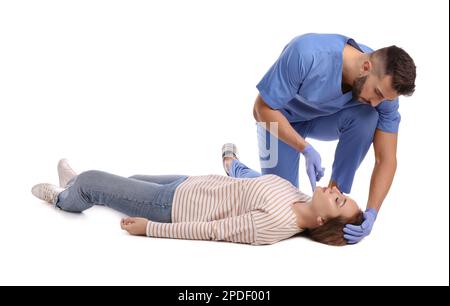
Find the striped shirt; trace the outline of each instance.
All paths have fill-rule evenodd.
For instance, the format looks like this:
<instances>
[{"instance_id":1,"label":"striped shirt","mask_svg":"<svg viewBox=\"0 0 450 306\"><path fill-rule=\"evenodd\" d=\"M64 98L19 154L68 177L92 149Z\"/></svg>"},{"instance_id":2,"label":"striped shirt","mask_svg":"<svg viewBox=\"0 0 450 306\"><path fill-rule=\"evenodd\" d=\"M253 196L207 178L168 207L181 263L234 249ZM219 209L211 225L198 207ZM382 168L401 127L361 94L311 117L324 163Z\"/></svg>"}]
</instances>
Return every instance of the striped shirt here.
<instances>
[{"instance_id":1,"label":"striped shirt","mask_svg":"<svg viewBox=\"0 0 450 306\"><path fill-rule=\"evenodd\" d=\"M256 245L271 244L290 237L302 231L297 225L296 216L292 206L293 202L306 202L311 198L302 193L288 181L274 175L266 175L256 178L235 178L218 175L207 175L205 176L191 176L179 185L175 191L172 209L172 223L161 223L149 221L147 225L147 236L190 239L226 241Z\"/></svg>"}]
</instances>

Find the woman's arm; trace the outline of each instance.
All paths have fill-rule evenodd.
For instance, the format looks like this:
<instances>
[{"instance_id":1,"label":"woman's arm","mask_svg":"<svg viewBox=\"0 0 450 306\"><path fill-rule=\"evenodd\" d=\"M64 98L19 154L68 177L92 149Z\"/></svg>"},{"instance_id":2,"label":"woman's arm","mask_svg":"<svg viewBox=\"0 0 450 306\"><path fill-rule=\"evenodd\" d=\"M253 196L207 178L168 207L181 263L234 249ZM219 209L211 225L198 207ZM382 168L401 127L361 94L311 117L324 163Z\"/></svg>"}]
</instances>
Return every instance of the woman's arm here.
<instances>
[{"instance_id":1,"label":"woman's arm","mask_svg":"<svg viewBox=\"0 0 450 306\"><path fill-rule=\"evenodd\" d=\"M142 218L126 218L121 223L122 229L127 230L130 234L137 235L146 235L150 237L159 237L181 239L226 241L252 244L255 240L255 230L251 212L243 215L217 220L206 222L191 222L163 223L155 222Z\"/></svg>"}]
</instances>

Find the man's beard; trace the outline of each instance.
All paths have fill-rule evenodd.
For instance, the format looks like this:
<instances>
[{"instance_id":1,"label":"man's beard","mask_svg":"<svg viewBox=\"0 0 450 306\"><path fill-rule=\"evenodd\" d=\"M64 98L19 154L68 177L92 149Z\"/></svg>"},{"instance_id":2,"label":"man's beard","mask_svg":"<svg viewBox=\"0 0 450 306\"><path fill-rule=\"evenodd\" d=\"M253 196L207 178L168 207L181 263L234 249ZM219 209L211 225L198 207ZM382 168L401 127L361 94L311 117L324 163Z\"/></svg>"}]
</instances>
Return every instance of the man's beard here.
<instances>
[{"instance_id":1,"label":"man's beard","mask_svg":"<svg viewBox=\"0 0 450 306\"><path fill-rule=\"evenodd\" d=\"M358 100L359 100L362 89L368 77L369 76L362 76L364 77L359 77L354 80L352 90L352 95L353 99Z\"/></svg>"}]
</instances>

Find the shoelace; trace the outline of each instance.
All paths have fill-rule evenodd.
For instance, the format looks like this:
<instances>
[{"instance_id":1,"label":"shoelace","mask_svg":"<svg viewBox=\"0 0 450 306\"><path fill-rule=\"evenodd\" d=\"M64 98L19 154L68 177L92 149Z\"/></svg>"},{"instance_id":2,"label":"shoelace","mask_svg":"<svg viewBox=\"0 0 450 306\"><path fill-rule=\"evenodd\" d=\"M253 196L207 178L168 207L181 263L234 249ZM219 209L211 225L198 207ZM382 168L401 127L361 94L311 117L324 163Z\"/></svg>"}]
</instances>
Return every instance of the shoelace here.
<instances>
[{"instance_id":1,"label":"shoelace","mask_svg":"<svg viewBox=\"0 0 450 306\"><path fill-rule=\"evenodd\" d=\"M52 202L54 197L54 192L49 186L45 186L43 191L44 193L44 200L48 202Z\"/></svg>"}]
</instances>

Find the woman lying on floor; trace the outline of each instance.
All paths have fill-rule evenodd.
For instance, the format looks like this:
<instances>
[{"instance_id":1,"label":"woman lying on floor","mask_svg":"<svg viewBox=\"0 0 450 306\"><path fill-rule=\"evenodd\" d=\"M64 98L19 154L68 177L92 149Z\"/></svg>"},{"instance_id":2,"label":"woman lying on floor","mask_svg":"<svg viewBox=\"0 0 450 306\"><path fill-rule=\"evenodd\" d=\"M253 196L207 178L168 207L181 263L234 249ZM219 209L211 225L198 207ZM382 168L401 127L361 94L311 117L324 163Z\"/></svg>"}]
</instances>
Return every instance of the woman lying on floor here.
<instances>
[{"instance_id":1,"label":"woman lying on floor","mask_svg":"<svg viewBox=\"0 0 450 306\"><path fill-rule=\"evenodd\" d=\"M357 225L363 222L363 214L354 200L344 195L336 188L316 187L312 198L302 193L289 182L275 175L261 175L245 166L237 158L234 144L225 144L222 150L223 165L228 176L215 175L197 176L173 175L137 175L127 178L95 170L86 171L77 175L63 158L58 164L60 187L45 183L35 185L32 189L33 195L65 211L74 212L81 212L97 204L106 206L130 216L121 220L121 228L133 235L144 235L155 237L226 241L256 245L273 244L302 232L313 240L330 245L346 245L343 230L345 224L350 223Z\"/></svg>"}]
</instances>

